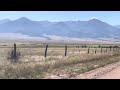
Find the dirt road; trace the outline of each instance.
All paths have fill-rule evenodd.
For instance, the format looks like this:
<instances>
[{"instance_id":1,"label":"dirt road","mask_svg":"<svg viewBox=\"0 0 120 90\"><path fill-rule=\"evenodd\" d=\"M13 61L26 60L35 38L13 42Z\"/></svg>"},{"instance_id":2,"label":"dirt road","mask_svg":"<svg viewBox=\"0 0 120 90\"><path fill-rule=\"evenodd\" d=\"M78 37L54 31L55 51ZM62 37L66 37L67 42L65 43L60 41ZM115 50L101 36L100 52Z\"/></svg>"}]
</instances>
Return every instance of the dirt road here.
<instances>
[{"instance_id":1,"label":"dirt road","mask_svg":"<svg viewBox=\"0 0 120 90\"><path fill-rule=\"evenodd\" d=\"M45 78L48 79L66 79L64 78L69 79L120 79L120 61L112 64L107 65L103 67L98 68L84 73L76 76L74 77L69 78L67 75L60 76L52 75Z\"/></svg>"},{"instance_id":2,"label":"dirt road","mask_svg":"<svg viewBox=\"0 0 120 90\"><path fill-rule=\"evenodd\" d=\"M84 73L79 75L72 79L120 79L120 60L119 62L105 66L91 71Z\"/></svg>"}]
</instances>

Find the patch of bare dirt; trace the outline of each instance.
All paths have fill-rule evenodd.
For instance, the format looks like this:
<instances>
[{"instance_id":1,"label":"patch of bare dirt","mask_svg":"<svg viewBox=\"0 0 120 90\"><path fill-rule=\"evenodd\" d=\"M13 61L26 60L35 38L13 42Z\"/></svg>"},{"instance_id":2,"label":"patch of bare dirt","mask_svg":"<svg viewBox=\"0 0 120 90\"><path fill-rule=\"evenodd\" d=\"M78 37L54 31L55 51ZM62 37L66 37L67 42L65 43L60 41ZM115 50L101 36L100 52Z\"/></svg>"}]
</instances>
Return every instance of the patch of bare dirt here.
<instances>
[{"instance_id":1,"label":"patch of bare dirt","mask_svg":"<svg viewBox=\"0 0 120 90\"><path fill-rule=\"evenodd\" d=\"M118 63L114 63L100 68L87 72L86 72L75 77L72 78L81 79L120 79L120 62L116 62Z\"/></svg>"}]
</instances>

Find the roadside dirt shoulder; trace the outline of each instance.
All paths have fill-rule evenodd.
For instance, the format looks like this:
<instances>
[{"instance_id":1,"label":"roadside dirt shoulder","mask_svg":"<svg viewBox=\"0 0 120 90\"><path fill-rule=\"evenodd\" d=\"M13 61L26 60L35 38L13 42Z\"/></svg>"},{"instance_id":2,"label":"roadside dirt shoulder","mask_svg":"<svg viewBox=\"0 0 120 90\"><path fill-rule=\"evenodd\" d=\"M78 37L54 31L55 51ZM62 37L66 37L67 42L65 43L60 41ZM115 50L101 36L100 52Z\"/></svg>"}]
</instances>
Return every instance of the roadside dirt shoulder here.
<instances>
[{"instance_id":1,"label":"roadside dirt shoulder","mask_svg":"<svg viewBox=\"0 0 120 90\"><path fill-rule=\"evenodd\" d=\"M76 79L74 78L79 79L120 79L120 61L103 67L101 67L97 69L87 72L84 73L77 76L72 79Z\"/></svg>"}]
</instances>

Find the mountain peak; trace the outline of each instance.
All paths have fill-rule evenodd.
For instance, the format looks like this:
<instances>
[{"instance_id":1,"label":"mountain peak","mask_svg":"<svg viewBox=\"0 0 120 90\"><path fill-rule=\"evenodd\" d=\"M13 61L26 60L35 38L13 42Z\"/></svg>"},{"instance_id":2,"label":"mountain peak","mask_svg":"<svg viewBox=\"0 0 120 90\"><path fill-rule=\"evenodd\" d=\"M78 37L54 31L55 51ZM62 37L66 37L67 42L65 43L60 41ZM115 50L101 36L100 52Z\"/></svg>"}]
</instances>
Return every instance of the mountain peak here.
<instances>
[{"instance_id":1,"label":"mountain peak","mask_svg":"<svg viewBox=\"0 0 120 90\"><path fill-rule=\"evenodd\" d=\"M20 17L22 18L17 19L17 21L29 21L31 20L25 17Z\"/></svg>"},{"instance_id":2,"label":"mountain peak","mask_svg":"<svg viewBox=\"0 0 120 90\"><path fill-rule=\"evenodd\" d=\"M1 24L11 21L10 19L2 19L4 20L0 20L0 24Z\"/></svg>"},{"instance_id":3,"label":"mountain peak","mask_svg":"<svg viewBox=\"0 0 120 90\"><path fill-rule=\"evenodd\" d=\"M88 21L92 21L97 22L103 22L98 19L94 18Z\"/></svg>"},{"instance_id":4,"label":"mountain peak","mask_svg":"<svg viewBox=\"0 0 120 90\"><path fill-rule=\"evenodd\" d=\"M95 24L99 24L106 23L98 19L94 18L90 20L87 22Z\"/></svg>"}]
</instances>

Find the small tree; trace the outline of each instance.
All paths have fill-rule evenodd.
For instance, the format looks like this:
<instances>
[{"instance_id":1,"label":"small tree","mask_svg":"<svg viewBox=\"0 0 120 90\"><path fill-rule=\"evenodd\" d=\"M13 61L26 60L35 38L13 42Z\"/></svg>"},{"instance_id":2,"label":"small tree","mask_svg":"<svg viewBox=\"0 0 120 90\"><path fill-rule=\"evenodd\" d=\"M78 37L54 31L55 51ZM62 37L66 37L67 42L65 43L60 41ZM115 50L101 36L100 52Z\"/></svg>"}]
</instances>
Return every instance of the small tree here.
<instances>
[{"instance_id":1,"label":"small tree","mask_svg":"<svg viewBox=\"0 0 120 90\"><path fill-rule=\"evenodd\" d=\"M7 59L13 61L11 62L17 63L20 58L21 54L20 52L16 50L16 44L14 44L14 48L9 52L8 53Z\"/></svg>"}]
</instances>

